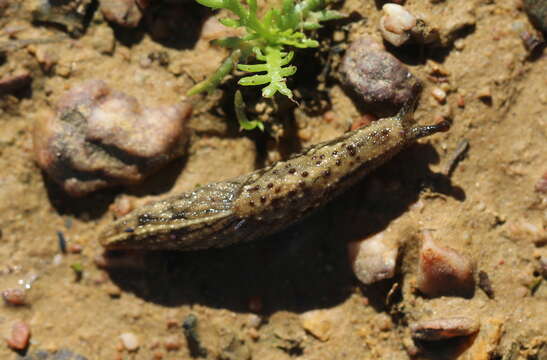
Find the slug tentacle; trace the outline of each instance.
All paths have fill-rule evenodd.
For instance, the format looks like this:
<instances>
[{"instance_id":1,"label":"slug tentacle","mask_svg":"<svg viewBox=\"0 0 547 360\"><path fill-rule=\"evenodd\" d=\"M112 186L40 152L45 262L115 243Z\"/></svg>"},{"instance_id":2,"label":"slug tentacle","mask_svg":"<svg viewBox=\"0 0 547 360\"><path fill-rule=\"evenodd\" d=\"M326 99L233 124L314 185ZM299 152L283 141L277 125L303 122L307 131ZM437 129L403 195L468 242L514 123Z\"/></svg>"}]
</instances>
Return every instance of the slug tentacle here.
<instances>
[{"instance_id":1,"label":"slug tentacle","mask_svg":"<svg viewBox=\"0 0 547 360\"><path fill-rule=\"evenodd\" d=\"M108 249L159 249L192 250L227 246L235 243L254 240L274 233L300 220L358 181L369 172L389 159L405 146L418 138L447 130L448 122L426 126L414 126L411 117L414 104L408 104L394 117L380 119L368 126L347 133L336 139L315 145L285 161L277 162L271 166L231 180L207 185L190 192L181 194L138 209L113 223L101 234L101 244Z\"/></svg>"}]
</instances>

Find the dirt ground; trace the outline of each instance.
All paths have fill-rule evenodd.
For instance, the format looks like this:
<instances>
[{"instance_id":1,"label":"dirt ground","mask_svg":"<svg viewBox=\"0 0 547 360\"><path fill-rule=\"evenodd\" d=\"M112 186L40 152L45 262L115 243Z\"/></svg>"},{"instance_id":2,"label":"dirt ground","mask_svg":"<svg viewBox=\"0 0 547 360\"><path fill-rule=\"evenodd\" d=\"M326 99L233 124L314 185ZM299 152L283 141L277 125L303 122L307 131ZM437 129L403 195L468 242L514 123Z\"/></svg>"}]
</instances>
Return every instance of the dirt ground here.
<instances>
[{"instance_id":1,"label":"dirt ground","mask_svg":"<svg viewBox=\"0 0 547 360\"><path fill-rule=\"evenodd\" d=\"M409 1L404 5L454 37L442 47L412 45L387 49L406 64L425 84L414 119L426 125L443 116L453 119L450 131L418 141L344 195L299 224L266 240L219 250L180 253L162 252L132 254L105 271L96 260L103 252L96 236L114 217L114 207L140 204L154 197L165 196L243 174L289 156L293 151L344 133L362 115L337 79L337 54L330 64L329 75L320 85L311 80L323 69L329 46L343 47L364 33L381 39L377 28L382 5L371 0L345 0L339 8L351 18L328 25L320 33L326 40L322 49L301 54L301 74L291 83L302 106L287 110L283 119L275 119L267 132L239 132L228 101L235 82L229 80L214 95L193 97L192 138L187 155L149 178L143 185L104 190L79 199L69 197L36 166L32 149L32 131L35 120L47 115L67 88L89 79L99 79L151 106L180 102L188 89L213 71L227 53L200 37L201 25L211 14L192 3L166 3L168 25L157 31L157 23L144 20L134 30L107 23L91 2L91 16L80 35L66 36L66 29L31 20L32 2L3 1L0 20L1 78L26 70L32 76L32 85L0 98L0 289L26 288L26 305L0 304L0 335L9 339L13 322L21 320L31 327L31 340L26 354L67 349L88 359L189 359L196 356L208 359L393 359L428 358L489 359L547 359L547 288L539 259L546 259L547 196L536 188L547 170L547 58L542 54L530 54L519 35L519 26L532 29L521 3L515 0ZM423 230L431 230L436 240L469 256L490 279L494 293L492 299L478 287L471 298L451 297L425 298L415 290L419 247ZM360 286L348 263L346 243L386 230L402 244L396 278L370 286ZM464 316L479 320L480 332L463 344L443 343L420 349L411 341L409 325L418 320ZM182 324L191 314L197 318L198 349L186 336ZM449 176L445 171L454 153L464 140L470 147ZM127 351L119 338L124 332L136 335L139 349ZM3 47L7 42L24 39L53 39L51 43L25 43L17 47ZM0 343L0 359L13 359L23 355ZM432 88L442 86L449 95L443 105L431 95ZM65 237L70 251L63 254L59 249L58 233ZM255 90L245 89L246 98ZM312 327L304 319L314 319Z\"/></svg>"}]
</instances>

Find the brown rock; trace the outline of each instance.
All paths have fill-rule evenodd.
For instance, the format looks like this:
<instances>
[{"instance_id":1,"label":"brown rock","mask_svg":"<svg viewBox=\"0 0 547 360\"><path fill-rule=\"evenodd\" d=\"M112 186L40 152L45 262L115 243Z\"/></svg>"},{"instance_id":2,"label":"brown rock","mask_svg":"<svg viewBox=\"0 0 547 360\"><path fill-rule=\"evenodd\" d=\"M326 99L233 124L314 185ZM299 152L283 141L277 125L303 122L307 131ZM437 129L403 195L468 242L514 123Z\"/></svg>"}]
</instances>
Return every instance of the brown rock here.
<instances>
[{"instance_id":1,"label":"brown rock","mask_svg":"<svg viewBox=\"0 0 547 360\"><path fill-rule=\"evenodd\" d=\"M102 0L100 3L100 9L104 17L109 21L125 27L137 27L143 15L141 10L135 0Z\"/></svg>"},{"instance_id":2,"label":"brown rock","mask_svg":"<svg viewBox=\"0 0 547 360\"><path fill-rule=\"evenodd\" d=\"M341 69L347 85L362 99L364 103L375 115L382 117L394 115L404 103L413 98L420 89L420 83L404 65L370 37L364 36L352 43L345 55Z\"/></svg>"},{"instance_id":3,"label":"brown rock","mask_svg":"<svg viewBox=\"0 0 547 360\"><path fill-rule=\"evenodd\" d=\"M13 288L2 291L2 297L6 304L17 306L24 305L26 304L26 292L24 289L20 288Z\"/></svg>"},{"instance_id":4,"label":"brown rock","mask_svg":"<svg viewBox=\"0 0 547 360\"><path fill-rule=\"evenodd\" d=\"M430 297L435 297L447 295L467 297L471 297L474 292L475 283L473 275L474 271L474 265L471 260L454 249L437 245L429 232L425 232L420 254L417 286L421 293Z\"/></svg>"},{"instance_id":5,"label":"brown rock","mask_svg":"<svg viewBox=\"0 0 547 360\"><path fill-rule=\"evenodd\" d=\"M18 321L13 324L12 329L11 337L6 340L8 345L11 349L18 350L22 350L26 349L29 343L31 333L30 328L27 324L22 321Z\"/></svg>"},{"instance_id":6,"label":"brown rock","mask_svg":"<svg viewBox=\"0 0 547 360\"><path fill-rule=\"evenodd\" d=\"M412 337L415 340L435 341L449 339L455 337L468 336L474 334L479 330L480 326L479 322L477 320L465 317L456 317L452 318L444 318L417 322L410 326Z\"/></svg>"},{"instance_id":7,"label":"brown rock","mask_svg":"<svg viewBox=\"0 0 547 360\"><path fill-rule=\"evenodd\" d=\"M92 80L74 87L60 99L55 115L43 117L37 121L34 131L34 150L38 165L72 196L82 196L102 188L124 184L134 184L142 181L149 175L170 161L184 153L187 140L186 121L191 111L191 106L185 103L157 108L142 107L135 98L109 88L103 81Z\"/></svg>"}]
</instances>

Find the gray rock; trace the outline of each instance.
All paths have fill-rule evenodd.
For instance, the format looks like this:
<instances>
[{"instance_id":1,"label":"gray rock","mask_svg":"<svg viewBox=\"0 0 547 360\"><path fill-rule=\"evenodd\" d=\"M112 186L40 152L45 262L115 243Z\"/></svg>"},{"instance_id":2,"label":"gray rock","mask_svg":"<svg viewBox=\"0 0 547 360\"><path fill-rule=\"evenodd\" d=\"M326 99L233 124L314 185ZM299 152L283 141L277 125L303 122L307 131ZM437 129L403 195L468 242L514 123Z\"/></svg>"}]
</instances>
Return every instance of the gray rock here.
<instances>
[{"instance_id":1,"label":"gray rock","mask_svg":"<svg viewBox=\"0 0 547 360\"><path fill-rule=\"evenodd\" d=\"M353 42L345 54L341 70L344 76L345 83L353 90L368 108L372 112L378 117L392 116L408 101L414 97L420 88L420 82L404 65L370 37L365 36Z\"/></svg>"},{"instance_id":2,"label":"gray rock","mask_svg":"<svg viewBox=\"0 0 547 360\"><path fill-rule=\"evenodd\" d=\"M185 152L188 135L186 124L191 112L191 105L184 103L156 108L142 107L135 98L109 88L103 81L91 80L74 87L61 97L55 114L38 119L34 129L34 149L37 162L42 169L69 194L73 196L82 196L105 187L142 182L145 178L175 158L182 156Z\"/></svg>"}]
</instances>

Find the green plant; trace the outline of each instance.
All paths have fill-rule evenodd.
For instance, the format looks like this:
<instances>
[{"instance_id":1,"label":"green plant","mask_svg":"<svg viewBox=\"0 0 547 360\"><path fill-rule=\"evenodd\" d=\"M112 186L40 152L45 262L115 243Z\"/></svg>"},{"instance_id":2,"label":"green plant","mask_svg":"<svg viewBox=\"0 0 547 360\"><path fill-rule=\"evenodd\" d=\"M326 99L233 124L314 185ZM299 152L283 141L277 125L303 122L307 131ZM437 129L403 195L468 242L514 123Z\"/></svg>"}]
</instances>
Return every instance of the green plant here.
<instances>
[{"instance_id":1,"label":"green plant","mask_svg":"<svg viewBox=\"0 0 547 360\"><path fill-rule=\"evenodd\" d=\"M271 98L278 92L292 99L293 95L291 90L286 86L286 78L296 72L297 68L290 63L295 53L287 48L310 48L319 46L318 42L307 37L304 31L317 29L321 27L320 22L335 19L341 18L342 14L324 7L333 0L304 0L297 3L292 0L283 0L279 9L269 9L262 18L259 18L257 0L247 0L247 7L239 0L195 0L200 4L215 9L226 9L236 15L238 19L226 18L220 20L222 24L231 27L243 27L246 33L240 37L229 37L215 41L218 45L231 49L231 53L211 77L196 85L187 93L191 95L212 90L235 68L247 73L255 74L240 78L238 83L243 86L266 85L262 90L262 97ZM256 60L261 63L255 64L247 64ZM240 94L240 106L243 101ZM255 126L247 125L247 127L254 128Z\"/></svg>"}]
</instances>

